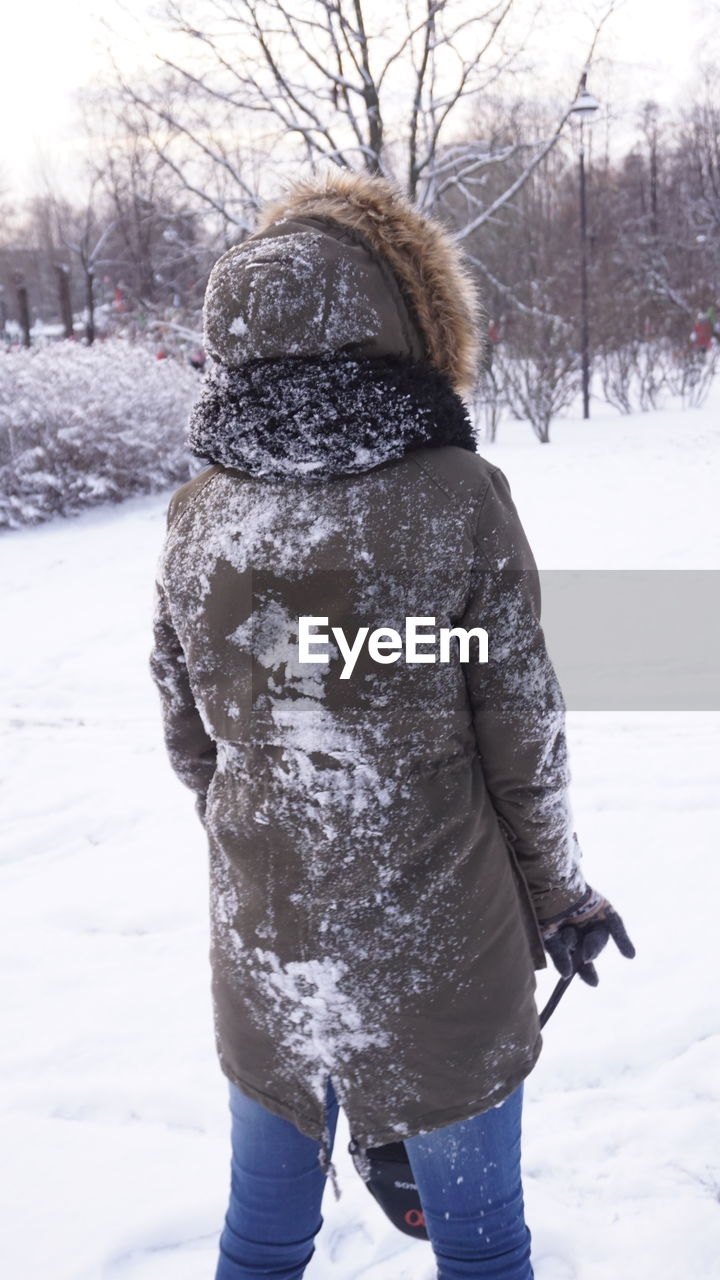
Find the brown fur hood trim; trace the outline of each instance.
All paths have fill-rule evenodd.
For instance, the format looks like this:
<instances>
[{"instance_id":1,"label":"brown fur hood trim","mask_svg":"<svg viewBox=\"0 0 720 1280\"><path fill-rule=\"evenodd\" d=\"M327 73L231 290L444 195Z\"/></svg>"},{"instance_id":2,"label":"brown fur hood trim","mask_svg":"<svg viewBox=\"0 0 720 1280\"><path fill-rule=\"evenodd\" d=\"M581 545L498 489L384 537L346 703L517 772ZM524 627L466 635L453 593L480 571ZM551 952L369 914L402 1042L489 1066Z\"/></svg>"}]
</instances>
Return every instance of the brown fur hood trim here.
<instances>
[{"instance_id":1,"label":"brown fur hood trim","mask_svg":"<svg viewBox=\"0 0 720 1280\"><path fill-rule=\"evenodd\" d=\"M481 346L479 333L480 309L476 291L464 267L460 251L440 223L418 211L387 179L335 168L293 184L286 196L272 203L262 212L257 231L261 232L282 219L302 216L325 219L362 235L392 269L424 339L430 363L449 379L457 393L467 393L474 383Z\"/></svg>"}]
</instances>

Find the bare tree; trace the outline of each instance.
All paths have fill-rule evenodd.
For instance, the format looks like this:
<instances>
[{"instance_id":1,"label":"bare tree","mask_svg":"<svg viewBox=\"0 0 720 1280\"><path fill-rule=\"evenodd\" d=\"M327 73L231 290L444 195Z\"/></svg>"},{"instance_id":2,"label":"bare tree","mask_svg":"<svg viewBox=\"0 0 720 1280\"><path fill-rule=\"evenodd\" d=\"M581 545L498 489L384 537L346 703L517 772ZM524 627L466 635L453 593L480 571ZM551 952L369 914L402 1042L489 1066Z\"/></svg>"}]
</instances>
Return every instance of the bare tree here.
<instances>
[{"instance_id":1,"label":"bare tree","mask_svg":"<svg viewBox=\"0 0 720 1280\"><path fill-rule=\"evenodd\" d=\"M96 212L95 199L96 182L93 182L84 208L74 220L74 225L66 226L64 236L65 242L76 256L82 271L84 286L85 338L88 345L92 345L96 336L96 277L98 269L103 263L102 254L116 228L116 220L108 217L99 220Z\"/></svg>"},{"instance_id":2,"label":"bare tree","mask_svg":"<svg viewBox=\"0 0 720 1280\"><path fill-rule=\"evenodd\" d=\"M468 126L479 103L513 75L527 46L528 33L519 21L517 0L489 0L479 8L463 0L396 0L389 9L360 0L173 0L165 7L169 23L184 42L182 56L157 55L165 77L143 85L120 77L124 99L145 116L152 145L188 192L211 206L236 232L249 229L264 174L275 164L327 162L393 177L421 209L433 210L456 189L462 196L467 215L455 231L464 240L511 201L561 136L573 93L548 134L524 139L513 151L524 160L512 183L487 207L482 198L484 171L510 153L484 145ZM615 6L611 0L597 25L585 62L591 60L599 34Z\"/></svg>"},{"instance_id":3,"label":"bare tree","mask_svg":"<svg viewBox=\"0 0 720 1280\"><path fill-rule=\"evenodd\" d=\"M196 229L197 214L185 208L172 175L157 153L142 114L115 104L115 124L122 140L121 145L106 146L101 149L94 167L94 182L115 229L109 251L122 273L124 289L136 304L152 308L172 293L183 295L192 290L196 279L205 266L206 254L201 253L202 265L199 271L195 252L199 247ZM105 109L99 121L102 136L108 113Z\"/></svg>"},{"instance_id":4,"label":"bare tree","mask_svg":"<svg viewBox=\"0 0 720 1280\"><path fill-rule=\"evenodd\" d=\"M706 66L698 94L674 120L652 103L643 103L638 114L638 143L620 162L595 173L592 202L594 225L593 325L604 396L624 412L656 408L667 393L678 396L687 404L699 403L708 388L715 364L710 351L713 325L716 344L720 334L715 315L720 292L720 239L710 229L720 222L718 130L720 118L710 86L718 75Z\"/></svg>"}]
</instances>

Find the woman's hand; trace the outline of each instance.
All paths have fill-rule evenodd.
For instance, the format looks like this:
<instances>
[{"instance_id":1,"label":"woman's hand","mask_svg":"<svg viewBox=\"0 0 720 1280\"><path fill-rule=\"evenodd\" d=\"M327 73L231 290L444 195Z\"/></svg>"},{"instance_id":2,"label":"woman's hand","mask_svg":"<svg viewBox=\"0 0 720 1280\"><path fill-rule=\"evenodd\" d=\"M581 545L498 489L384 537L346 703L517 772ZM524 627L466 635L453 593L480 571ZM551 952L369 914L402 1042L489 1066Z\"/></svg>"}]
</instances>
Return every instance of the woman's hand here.
<instances>
[{"instance_id":1,"label":"woman's hand","mask_svg":"<svg viewBox=\"0 0 720 1280\"><path fill-rule=\"evenodd\" d=\"M582 898L567 911L558 916L539 921L546 950L563 978L569 978L575 973L589 985L596 986L599 980L593 960L600 954L611 936L624 957L633 958L636 953L621 918L606 898L588 886Z\"/></svg>"}]
</instances>

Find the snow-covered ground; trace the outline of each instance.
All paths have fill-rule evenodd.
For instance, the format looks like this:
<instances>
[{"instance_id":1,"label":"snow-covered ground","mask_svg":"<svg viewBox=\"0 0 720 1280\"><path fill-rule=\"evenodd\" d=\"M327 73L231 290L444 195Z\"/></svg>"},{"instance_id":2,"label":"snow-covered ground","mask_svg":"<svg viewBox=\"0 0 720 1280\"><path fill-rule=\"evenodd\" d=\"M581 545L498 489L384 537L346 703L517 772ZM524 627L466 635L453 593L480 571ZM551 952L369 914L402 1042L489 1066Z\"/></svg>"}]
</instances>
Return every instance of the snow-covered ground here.
<instances>
[{"instance_id":1,"label":"snow-covered ground","mask_svg":"<svg viewBox=\"0 0 720 1280\"><path fill-rule=\"evenodd\" d=\"M6 676L3 713L0 1028L3 1274L18 1280L211 1280L228 1187L229 1155L225 1082L215 1061L210 1011L205 846L190 795L173 779L164 755L156 696L147 671L152 582L168 495L9 535L0 544ZM639 952L632 964L606 951L598 990L572 987L548 1028L541 1062L526 1085L525 1182L537 1280L715 1280L720 1273L720 1018L717 984L720 715L708 713L596 714L570 716L575 808L588 874L621 909ZM504 468L542 567L719 567L717 395L702 411L561 421L550 446L538 446L527 427L511 423L485 452ZM428 1245L408 1241L389 1227L350 1167L344 1126L335 1145L343 1197L326 1196L326 1220L307 1280L427 1280L435 1274ZM555 979L540 974L539 999L545 999Z\"/></svg>"}]
</instances>

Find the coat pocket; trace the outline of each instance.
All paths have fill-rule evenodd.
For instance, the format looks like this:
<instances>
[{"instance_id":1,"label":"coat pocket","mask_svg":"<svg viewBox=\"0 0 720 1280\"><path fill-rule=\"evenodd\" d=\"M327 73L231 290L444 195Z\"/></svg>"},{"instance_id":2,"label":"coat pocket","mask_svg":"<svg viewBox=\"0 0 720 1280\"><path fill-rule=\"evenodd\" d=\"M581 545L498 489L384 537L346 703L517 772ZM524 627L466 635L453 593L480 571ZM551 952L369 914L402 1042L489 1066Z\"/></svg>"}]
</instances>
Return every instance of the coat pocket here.
<instances>
[{"instance_id":1,"label":"coat pocket","mask_svg":"<svg viewBox=\"0 0 720 1280\"><path fill-rule=\"evenodd\" d=\"M542 935L534 908L531 894L514 846L514 837L508 824L500 815L496 815L499 827L503 836L518 894L521 912L535 969L547 968L547 960Z\"/></svg>"}]
</instances>

